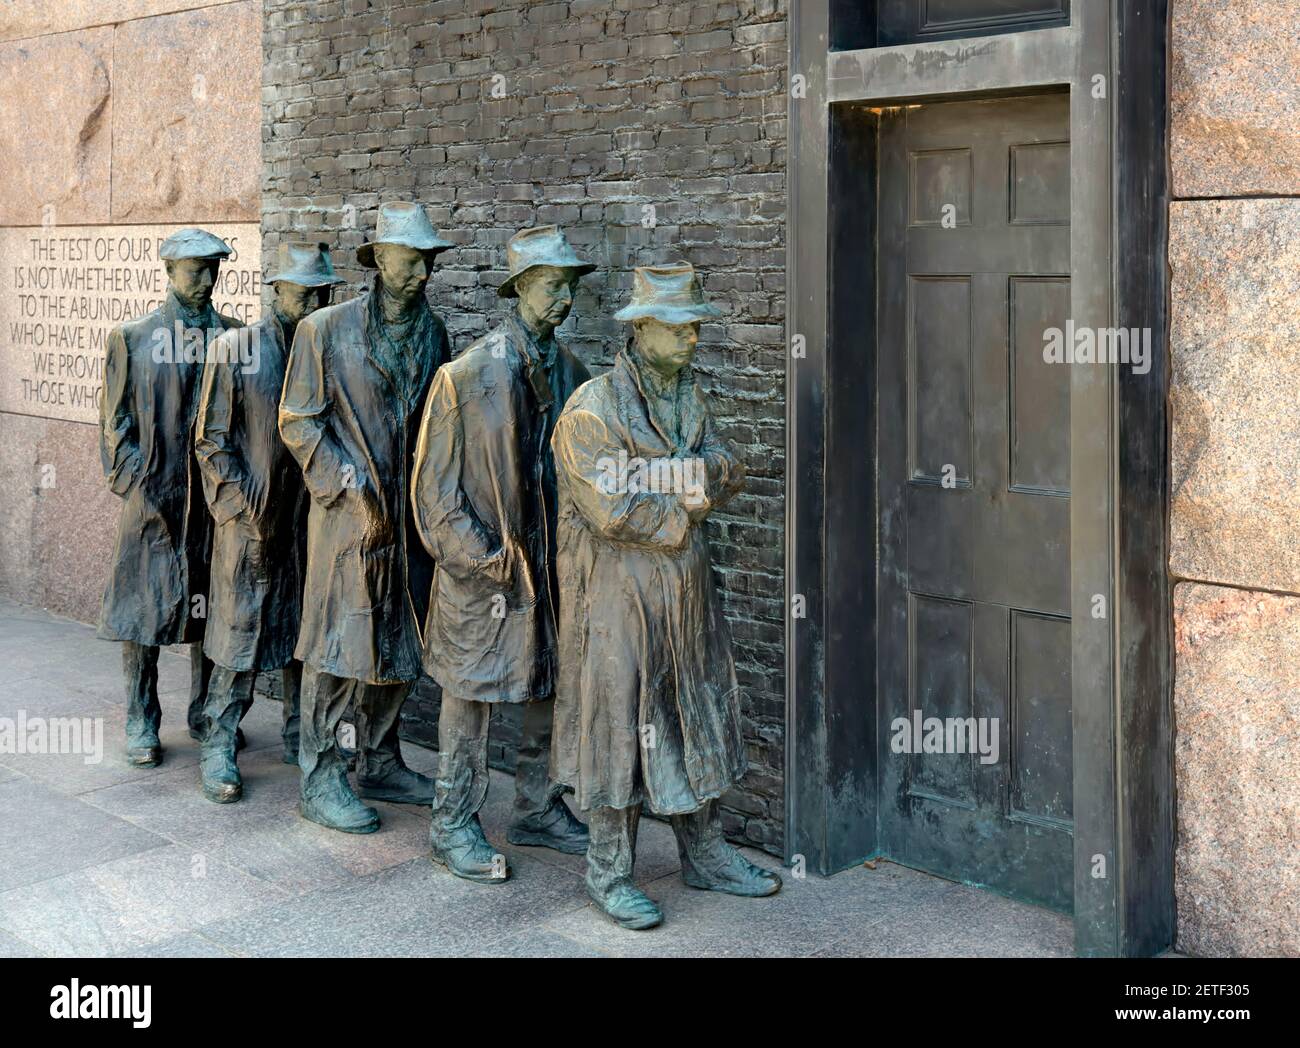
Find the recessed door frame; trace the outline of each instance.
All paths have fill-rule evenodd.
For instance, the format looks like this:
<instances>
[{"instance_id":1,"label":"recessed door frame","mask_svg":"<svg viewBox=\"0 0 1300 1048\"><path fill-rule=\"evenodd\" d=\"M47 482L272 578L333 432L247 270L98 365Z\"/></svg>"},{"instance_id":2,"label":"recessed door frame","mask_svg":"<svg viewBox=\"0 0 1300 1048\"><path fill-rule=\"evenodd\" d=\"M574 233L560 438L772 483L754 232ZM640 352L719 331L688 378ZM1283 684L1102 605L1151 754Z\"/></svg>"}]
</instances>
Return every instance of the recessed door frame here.
<instances>
[{"instance_id":1,"label":"recessed door frame","mask_svg":"<svg viewBox=\"0 0 1300 1048\"><path fill-rule=\"evenodd\" d=\"M1170 946L1174 935L1171 614L1167 573L1167 223L1166 96L1167 0L1088 0L1074 3L1069 27L859 50L832 50L837 32L830 0L791 0L786 329L792 349L787 373L786 638L786 856L829 874L877 854L876 569L874 492L875 434L875 252L875 198L875 108L1062 89L1070 91L1072 318L1078 327L1152 329L1152 363L1145 376L1096 364L1071 368L1071 575L1076 951L1082 955L1149 955ZM862 463L856 482L839 469L854 456ZM859 29L870 4L851 4Z\"/></svg>"}]
</instances>

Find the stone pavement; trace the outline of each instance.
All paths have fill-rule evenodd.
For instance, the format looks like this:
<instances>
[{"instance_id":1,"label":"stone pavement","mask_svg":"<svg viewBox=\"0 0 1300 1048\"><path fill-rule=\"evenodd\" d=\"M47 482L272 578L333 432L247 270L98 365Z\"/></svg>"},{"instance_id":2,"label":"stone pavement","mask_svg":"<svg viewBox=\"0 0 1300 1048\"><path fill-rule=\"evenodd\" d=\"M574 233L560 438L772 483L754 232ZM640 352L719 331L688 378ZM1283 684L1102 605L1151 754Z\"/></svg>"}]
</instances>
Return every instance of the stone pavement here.
<instances>
[{"instance_id":1,"label":"stone pavement","mask_svg":"<svg viewBox=\"0 0 1300 1048\"><path fill-rule=\"evenodd\" d=\"M259 699L244 722L248 745L240 761L246 787L243 802L224 806L206 801L198 788L197 745L185 731L189 660L182 649L165 652L159 663L165 761L159 769L131 770L123 762L124 705L118 645L96 640L90 627L0 599L0 718L98 718L103 727L103 761L87 764L85 755L0 752L0 956L797 956L1070 956L1072 923L1061 916L884 862L828 877L791 878L773 899L745 900L687 889L681 882L673 835L665 824L643 819L637 880L666 910L665 925L645 934L618 930L592 908L582 885L583 858L504 844L513 786L510 777L496 772L482 819L489 838L506 851L516 875L499 887L467 883L433 867L427 856L428 811L379 803L383 824L378 833L359 837L333 833L298 817L296 770L280 762L279 704ZM404 743L408 763L426 773L435 767L436 753ZM750 851L751 859L774 869L778 859Z\"/></svg>"}]
</instances>

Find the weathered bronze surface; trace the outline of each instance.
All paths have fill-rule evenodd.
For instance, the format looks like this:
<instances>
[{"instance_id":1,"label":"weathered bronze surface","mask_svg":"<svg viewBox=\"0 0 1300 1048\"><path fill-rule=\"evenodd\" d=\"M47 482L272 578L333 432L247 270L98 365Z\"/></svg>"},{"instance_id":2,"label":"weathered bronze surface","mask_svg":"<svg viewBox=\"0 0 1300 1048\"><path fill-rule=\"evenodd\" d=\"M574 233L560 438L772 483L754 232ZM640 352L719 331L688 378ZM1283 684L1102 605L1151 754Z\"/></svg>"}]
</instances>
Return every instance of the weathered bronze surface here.
<instances>
[{"instance_id":1,"label":"weathered bronze surface","mask_svg":"<svg viewBox=\"0 0 1300 1048\"><path fill-rule=\"evenodd\" d=\"M508 244L509 275L498 294L517 299L517 310L437 374L422 423L413 476L413 503L420 534L437 564L425 637L424 666L444 690L439 725L440 758L432 826L433 857L460 877L488 882L505 880L510 870L484 836L477 814L486 796L488 728L493 703L527 703L518 758L514 817L507 839L581 855L587 844L586 828L572 816L547 772L556 666L556 608L560 600L554 566L556 509L554 464L548 447L555 420L573 391L590 376L585 368L553 335L570 311L578 279L595 266L577 257L558 228L546 225L518 233Z\"/></svg>"},{"instance_id":2,"label":"weathered bronze surface","mask_svg":"<svg viewBox=\"0 0 1300 1048\"><path fill-rule=\"evenodd\" d=\"M551 774L572 787L590 822L587 891L610 917L625 928L648 929L663 920L658 907L635 886L632 875L640 803L672 818L687 885L750 897L779 891L780 877L751 864L723 839L716 799L745 772L738 689L728 628L713 579L704 520L743 488L744 468L718 433L691 367L701 320L719 315L705 300L691 265L637 268L632 302L615 316L634 322L634 336L611 370L576 391L557 424L553 442L559 490L560 665Z\"/></svg>"},{"instance_id":3,"label":"weathered bronze surface","mask_svg":"<svg viewBox=\"0 0 1300 1048\"><path fill-rule=\"evenodd\" d=\"M192 644L193 682L188 717L191 736L200 737L205 729L203 709L211 666L200 650L205 624L211 527L193 454L194 428L200 383L208 341L240 323L215 311L210 303L220 263L231 251L220 238L199 229L185 229L167 237L160 251L168 276L167 300L161 307L112 331L108 340L100 421L101 464L111 490L124 500L97 635L122 642L127 691L127 761L148 768L163 759L158 734L161 712L157 696L158 646L179 643Z\"/></svg>"},{"instance_id":4,"label":"weathered bronze surface","mask_svg":"<svg viewBox=\"0 0 1300 1048\"><path fill-rule=\"evenodd\" d=\"M408 473L416 426L434 373L449 356L445 325L429 307L424 292L436 254L453 246L436 235L423 209L415 204L382 204L375 239L358 249L358 260L379 270L369 294L311 314L299 323L290 355L279 415L280 436L300 466L311 499L302 622L295 654L304 664L300 750L302 812L306 818L345 832L366 833L378 828L378 815L352 792L334 733L350 699L355 700L358 734L358 791L362 797L409 803L430 803L433 781L408 769L402 761L397 736L399 709L420 670L420 647L414 576L429 577L419 539L408 536Z\"/></svg>"},{"instance_id":5,"label":"weathered bronze surface","mask_svg":"<svg viewBox=\"0 0 1300 1048\"><path fill-rule=\"evenodd\" d=\"M290 346L300 320L328 303L331 286L343 282L334 272L324 245L282 243L277 272L267 279L276 288L273 309L258 322L215 339L204 373L196 429L196 451L206 497L215 525L210 573L209 614L203 651L215 664L206 707L209 729L203 743L200 767L205 795L217 802L237 801L243 793L235 755L236 727L251 707L256 673L281 670L285 708L283 738L286 763L298 764L300 665L292 657L299 630L305 557L307 499L301 471L278 432L278 411Z\"/></svg>"}]
</instances>

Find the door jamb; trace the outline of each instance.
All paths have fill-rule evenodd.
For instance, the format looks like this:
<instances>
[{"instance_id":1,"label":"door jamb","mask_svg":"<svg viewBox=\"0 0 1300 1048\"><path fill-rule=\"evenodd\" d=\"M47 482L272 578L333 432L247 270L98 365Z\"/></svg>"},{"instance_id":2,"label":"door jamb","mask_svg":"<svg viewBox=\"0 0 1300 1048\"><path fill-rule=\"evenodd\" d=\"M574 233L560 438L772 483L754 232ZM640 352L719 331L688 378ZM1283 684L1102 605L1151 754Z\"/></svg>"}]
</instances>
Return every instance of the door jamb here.
<instances>
[{"instance_id":1,"label":"door jamb","mask_svg":"<svg viewBox=\"0 0 1300 1048\"><path fill-rule=\"evenodd\" d=\"M1174 933L1171 615L1167 573L1168 465L1167 424L1167 0L1094 0L1073 6L1070 27L854 51L828 51L833 32L829 0L793 0L790 15L790 73L806 79L790 99L787 244L787 332L792 348L787 383L786 857L828 874L876 854L875 694L862 701L862 680L874 681L874 651L864 658L862 636L874 636L874 581L855 598L843 582L841 530L852 512L875 511L874 496L826 482L836 440L854 436L835 406L839 372L874 376L874 323L836 312L834 257L839 237L873 235L872 220L835 206L845 171L829 162L849 112L864 120L871 107L1069 87L1071 98L1071 313L1077 326L1151 328L1153 361L1145 376L1106 367L1073 367L1071 378L1071 580L1074 759L1076 952L1083 955L1151 955L1171 945ZM846 666L871 671L851 688L835 687ZM834 353L836 331L852 331L860 343ZM1096 594L1105 598L1105 618L1093 618ZM867 566L874 577L875 552L858 550Z\"/></svg>"}]
</instances>

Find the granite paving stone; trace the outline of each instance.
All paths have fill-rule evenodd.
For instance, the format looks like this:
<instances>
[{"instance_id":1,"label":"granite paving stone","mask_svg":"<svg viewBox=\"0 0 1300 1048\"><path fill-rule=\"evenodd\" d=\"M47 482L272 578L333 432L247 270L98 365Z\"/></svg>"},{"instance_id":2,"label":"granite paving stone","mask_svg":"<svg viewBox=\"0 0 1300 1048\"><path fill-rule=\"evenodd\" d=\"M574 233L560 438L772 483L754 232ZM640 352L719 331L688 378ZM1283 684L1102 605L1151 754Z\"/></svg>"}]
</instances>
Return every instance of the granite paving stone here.
<instances>
[{"instance_id":1,"label":"granite paving stone","mask_svg":"<svg viewBox=\"0 0 1300 1048\"><path fill-rule=\"evenodd\" d=\"M155 943L162 942L207 923L241 915L244 920L257 921L259 913L288 897L284 890L199 855L180 845L169 845L0 894L0 927L42 950L60 956L104 956L134 952Z\"/></svg>"},{"instance_id":2,"label":"granite paving stone","mask_svg":"<svg viewBox=\"0 0 1300 1048\"><path fill-rule=\"evenodd\" d=\"M303 896L255 915L238 917L204 925L199 930L204 937L238 953L262 956L471 956L511 933L538 926L550 915L582 906L586 898L580 879L551 865L526 858L506 848L514 873L510 881L497 885L478 884L456 878L423 857L348 884Z\"/></svg>"},{"instance_id":3,"label":"granite paving stone","mask_svg":"<svg viewBox=\"0 0 1300 1048\"><path fill-rule=\"evenodd\" d=\"M0 840L4 845L4 861L0 863L0 892L54 878L78 870L92 868L121 857L164 847L166 840L113 815L91 807L35 781L20 777L0 784Z\"/></svg>"}]
</instances>

